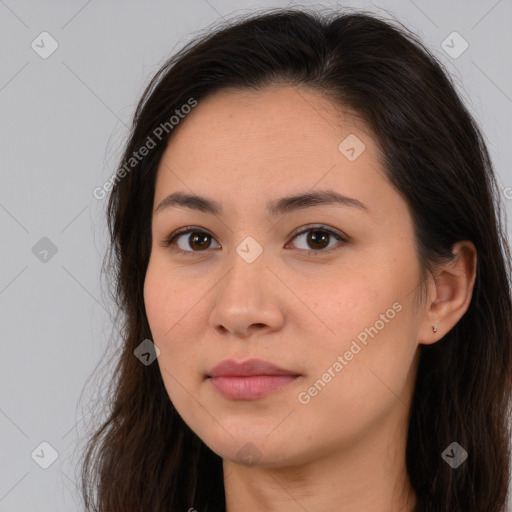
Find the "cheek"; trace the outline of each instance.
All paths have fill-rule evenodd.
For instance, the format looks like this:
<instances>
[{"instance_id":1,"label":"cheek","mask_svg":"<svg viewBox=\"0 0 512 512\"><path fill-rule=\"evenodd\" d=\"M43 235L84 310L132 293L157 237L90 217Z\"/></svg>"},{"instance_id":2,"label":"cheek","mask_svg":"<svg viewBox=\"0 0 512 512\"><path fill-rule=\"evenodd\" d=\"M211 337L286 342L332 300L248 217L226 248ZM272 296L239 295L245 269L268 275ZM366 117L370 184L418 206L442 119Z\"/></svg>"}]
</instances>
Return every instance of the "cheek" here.
<instances>
[{"instance_id":1,"label":"cheek","mask_svg":"<svg viewBox=\"0 0 512 512\"><path fill-rule=\"evenodd\" d=\"M197 360L197 345L188 341L201 338L198 330L204 328L204 319L199 320L199 307L197 294L181 280L174 277L170 272L162 270L161 266L154 264L149 264L144 285L144 299L147 317L154 343L160 348L160 354L158 361L161 367L182 380L192 373L190 369L192 364ZM170 379L169 375L162 371L162 375L166 383Z\"/></svg>"},{"instance_id":2,"label":"cheek","mask_svg":"<svg viewBox=\"0 0 512 512\"><path fill-rule=\"evenodd\" d=\"M152 334L154 338L161 338L165 332L165 320L167 316L166 311L170 309L165 306L172 299L173 293L165 279L160 272L156 271L155 265L149 264L144 284L144 299L145 309ZM169 329L169 324L166 328Z\"/></svg>"},{"instance_id":3,"label":"cheek","mask_svg":"<svg viewBox=\"0 0 512 512\"><path fill-rule=\"evenodd\" d=\"M309 315L309 319L313 321L309 330L313 330L315 323L323 334L319 340L325 347L331 346L337 350L341 350L345 345L349 345L352 338L379 319L379 315L391 307L397 296L390 291L389 283L383 282L382 275L374 274L370 271L362 273L360 267L356 272L347 271L337 274L335 273L326 278L321 286L317 284L309 288L307 296L307 302L314 315Z\"/></svg>"},{"instance_id":4,"label":"cheek","mask_svg":"<svg viewBox=\"0 0 512 512\"><path fill-rule=\"evenodd\" d=\"M175 331L180 328L181 323L185 324L194 303L194 298L187 286L161 265L155 259L149 263L144 284L144 301L146 313L153 337L161 342L171 339Z\"/></svg>"},{"instance_id":5,"label":"cheek","mask_svg":"<svg viewBox=\"0 0 512 512\"><path fill-rule=\"evenodd\" d=\"M322 321L315 322L324 334L316 338L315 347L309 354L312 371L304 387L311 386L320 379L316 387L323 396L322 400L315 399L319 403L324 400L336 402L359 411L370 405L394 396L390 389L399 392L403 387L417 347L415 340L415 327L418 320L412 310L414 295L410 292L414 271L404 277L385 269L384 265L379 269L369 266L367 272L338 277L333 276L329 284L315 291L309 298L315 312ZM310 326L307 331L313 335L314 327ZM312 388L312 395L317 392Z\"/></svg>"},{"instance_id":6,"label":"cheek","mask_svg":"<svg viewBox=\"0 0 512 512\"><path fill-rule=\"evenodd\" d=\"M153 341L161 351L156 361L159 367L163 382L170 400L181 415L187 417L194 408L189 395L184 389L194 389L197 383L190 380L194 374L191 370L191 365L197 358L193 344L182 341L190 338L188 329L193 328L190 312L191 307L187 307L188 302L181 291L179 284L170 274L163 271L155 264L149 264L144 285L144 299L147 317L151 331Z\"/></svg>"},{"instance_id":7,"label":"cheek","mask_svg":"<svg viewBox=\"0 0 512 512\"><path fill-rule=\"evenodd\" d=\"M383 308L373 307L372 311L365 310L365 318L359 317L358 323L351 320L351 331L327 344L327 340L310 353L311 369L307 379L298 391L303 394L297 397L297 421L309 423L316 436L331 439L348 440L372 428L394 410L400 409L408 400L407 393L411 386L410 373L416 350L409 337L410 327L413 321L405 304L395 309L384 299ZM380 309L384 315L389 311L386 322L379 317ZM346 328L339 322L339 331Z\"/></svg>"}]
</instances>

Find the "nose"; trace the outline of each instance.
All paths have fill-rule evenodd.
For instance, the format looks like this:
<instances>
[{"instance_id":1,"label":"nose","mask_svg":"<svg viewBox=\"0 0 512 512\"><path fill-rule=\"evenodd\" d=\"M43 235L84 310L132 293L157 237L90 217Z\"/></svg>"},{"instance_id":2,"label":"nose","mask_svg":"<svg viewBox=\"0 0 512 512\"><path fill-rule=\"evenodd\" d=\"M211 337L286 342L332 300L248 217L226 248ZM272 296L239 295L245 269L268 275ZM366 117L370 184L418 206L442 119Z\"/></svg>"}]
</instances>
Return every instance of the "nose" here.
<instances>
[{"instance_id":1,"label":"nose","mask_svg":"<svg viewBox=\"0 0 512 512\"><path fill-rule=\"evenodd\" d=\"M264 251L255 261L248 263L235 251L230 261L230 268L214 289L216 294L215 303L209 318L210 324L218 333L224 336L230 336L246 339L279 330L284 324L284 311L281 294L282 286L274 274L267 266L267 259Z\"/></svg>"}]
</instances>

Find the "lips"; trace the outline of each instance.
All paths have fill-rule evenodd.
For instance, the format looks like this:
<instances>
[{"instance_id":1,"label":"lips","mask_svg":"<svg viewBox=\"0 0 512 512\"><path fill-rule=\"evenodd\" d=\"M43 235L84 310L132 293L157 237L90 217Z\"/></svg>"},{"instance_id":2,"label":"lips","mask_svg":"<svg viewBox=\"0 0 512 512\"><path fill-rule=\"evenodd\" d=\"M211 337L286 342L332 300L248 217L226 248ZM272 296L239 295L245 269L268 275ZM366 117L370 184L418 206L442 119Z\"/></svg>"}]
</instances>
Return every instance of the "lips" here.
<instances>
[{"instance_id":1,"label":"lips","mask_svg":"<svg viewBox=\"0 0 512 512\"><path fill-rule=\"evenodd\" d=\"M237 362L233 360L226 360L220 363L210 370L208 374L208 379L216 390L226 398L236 400L252 400L264 397L280 389L296 380L301 375L296 372L282 368L269 362L257 359L253 359L241 362Z\"/></svg>"},{"instance_id":2,"label":"lips","mask_svg":"<svg viewBox=\"0 0 512 512\"><path fill-rule=\"evenodd\" d=\"M234 376L245 377L259 375L293 375L298 376L299 374L295 372L281 368L269 362L258 359L251 359L243 362L237 362L233 360L227 360L223 361L214 367L208 374L209 377L230 376Z\"/></svg>"}]
</instances>

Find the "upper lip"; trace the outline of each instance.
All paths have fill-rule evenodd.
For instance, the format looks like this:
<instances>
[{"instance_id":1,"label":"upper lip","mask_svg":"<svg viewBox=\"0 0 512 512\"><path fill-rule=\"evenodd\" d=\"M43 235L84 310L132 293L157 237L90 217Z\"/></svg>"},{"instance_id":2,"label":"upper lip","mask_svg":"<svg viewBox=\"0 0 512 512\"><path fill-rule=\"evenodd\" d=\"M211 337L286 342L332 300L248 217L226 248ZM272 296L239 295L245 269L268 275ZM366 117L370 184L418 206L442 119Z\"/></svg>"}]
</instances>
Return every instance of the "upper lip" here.
<instances>
[{"instance_id":1,"label":"upper lip","mask_svg":"<svg viewBox=\"0 0 512 512\"><path fill-rule=\"evenodd\" d=\"M240 362L229 359L221 362L212 368L208 373L208 377L231 376L238 376L242 377L260 375L299 375L298 373L290 370L284 369L267 361L259 359L252 359Z\"/></svg>"}]
</instances>

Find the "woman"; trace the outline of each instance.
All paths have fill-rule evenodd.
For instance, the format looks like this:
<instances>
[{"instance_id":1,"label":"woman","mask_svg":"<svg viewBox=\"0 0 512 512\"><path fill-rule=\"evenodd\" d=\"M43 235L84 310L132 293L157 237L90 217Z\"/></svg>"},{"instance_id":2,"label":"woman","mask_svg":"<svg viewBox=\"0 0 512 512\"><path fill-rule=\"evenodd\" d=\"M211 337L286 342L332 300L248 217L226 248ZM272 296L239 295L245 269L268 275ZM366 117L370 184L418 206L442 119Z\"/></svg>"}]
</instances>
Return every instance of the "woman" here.
<instances>
[{"instance_id":1,"label":"woman","mask_svg":"<svg viewBox=\"0 0 512 512\"><path fill-rule=\"evenodd\" d=\"M416 37L403 27L364 13L322 15L308 10L272 10L218 27L185 47L159 70L141 98L119 170L113 176L108 211L112 270L122 318L122 349L112 384L109 417L90 440L83 467L83 493L87 511L270 511L321 510L438 512L504 512L509 474L512 324L510 254L499 215L499 197L492 166L480 130L457 95L447 73Z\"/></svg>"}]
</instances>

